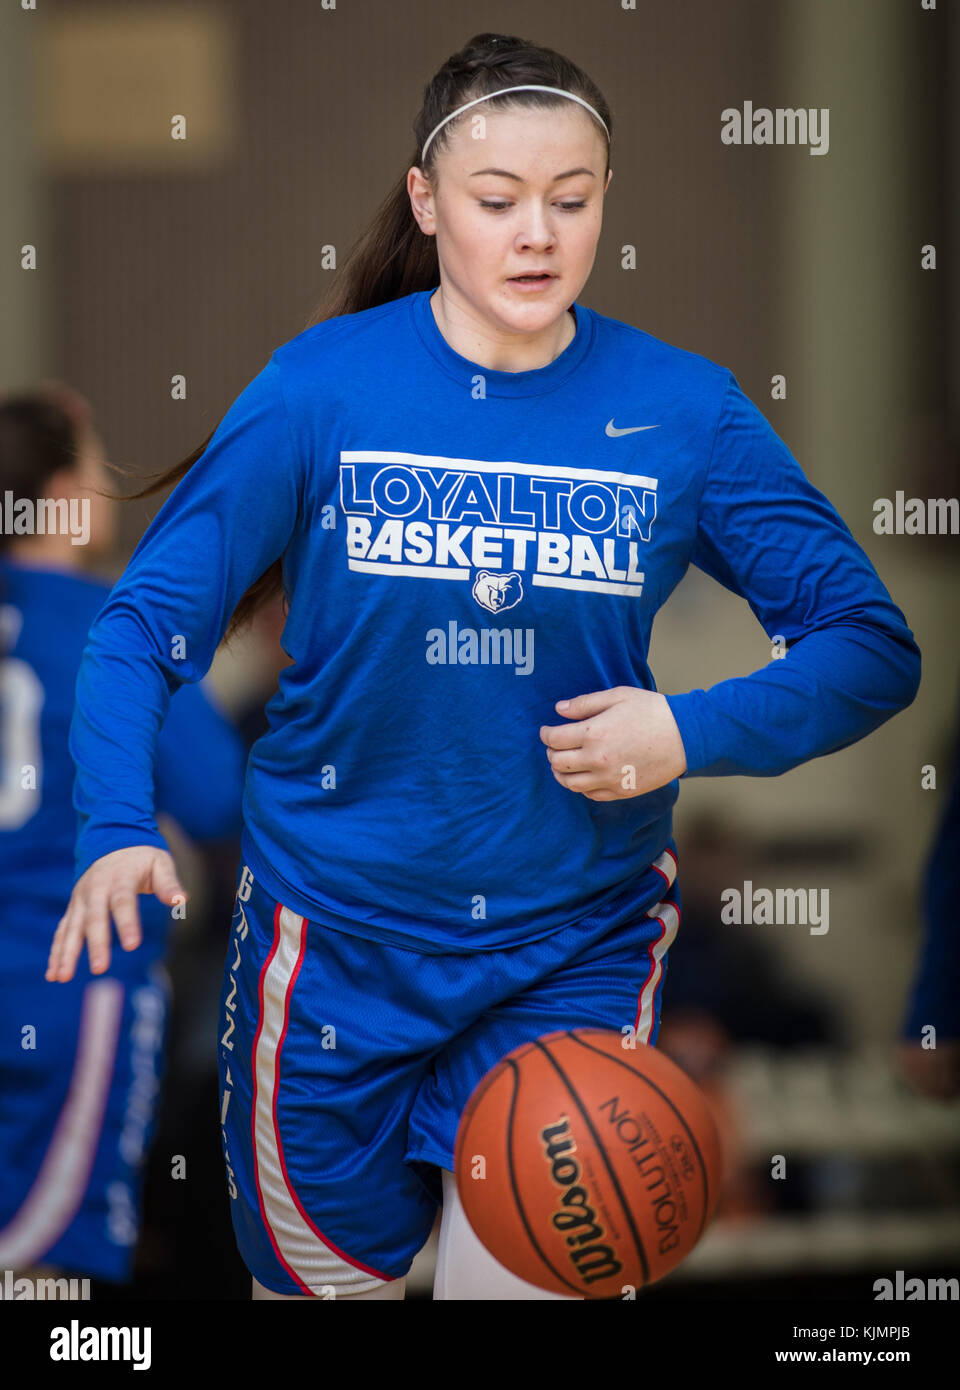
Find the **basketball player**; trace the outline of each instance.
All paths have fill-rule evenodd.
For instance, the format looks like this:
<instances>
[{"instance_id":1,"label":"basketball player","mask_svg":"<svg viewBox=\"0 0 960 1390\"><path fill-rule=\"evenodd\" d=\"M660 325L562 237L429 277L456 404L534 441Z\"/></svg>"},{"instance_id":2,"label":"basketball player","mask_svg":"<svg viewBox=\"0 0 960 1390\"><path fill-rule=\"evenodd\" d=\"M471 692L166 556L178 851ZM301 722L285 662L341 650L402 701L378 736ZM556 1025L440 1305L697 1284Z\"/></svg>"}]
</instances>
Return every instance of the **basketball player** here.
<instances>
[{"instance_id":1,"label":"basketball player","mask_svg":"<svg viewBox=\"0 0 960 1390\"><path fill-rule=\"evenodd\" d=\"M76 820L70 794L74 773L67 742L78 666L89 627L111 590L85 567L107 555L113 535L114 503L93 491L107 484L102 448L82 396L32 392L0 401L0 497L50 500L81 525L70 529L0 537L0 973L0 1271L64 1273L116 1282L128 1281L139 1227L142 1163L154 1129L168 1007L168 982L161 961L171 920L170 910L150 896L142 907L144 945L134 954L117 953L109 971L91 975L84 962L70 983L58 989L42 979L49 941L71 889ZM197 684L178 692L157 744L156 804L197 841L238 836L245 755L244 742Z\"/></svg>"},{"instance_id":2,"label":"basketball player","mask_svg":"<svg viewBox=\"0 0 960 1390\"><path fill-rule=\"evenodd\" d=\"M235 1232L257 1296L403 1298L405 1276L443 1201L436 1298L557 1298L521 1282L486 1255L464 1221L451 1169L458 1116L474 1085L507 1050L556 1029L603 1026L655 1044L667 956L681 917L670 816L681 775L774 775L863 737L914 698L920 656L904 618L840 518L726 368L589 309L579 301L594 260L610 173L610 110L595 83L562 55L520 39L481 34L445 63L426 89L414 161L341 274L331 316L284 344L240 395L157 516L95 625L80 674L72 735L80 818L75 889L52 943L48 979L69 979L85 941L96 973L110 960L111 917L126 951L139 943L134 894L152 887L168 903L180 885L153 816L148 767L170 688L201 678L229 626L278 581L290 601L283 643L291 658L248 766L241 870L218 1024L224 1145ZM787 657L710 689L659 695L646 660L653 618L692 561L746 600ZM173 633L185 636L185 655L170 655Z\"/></svg>"}]
</instances>

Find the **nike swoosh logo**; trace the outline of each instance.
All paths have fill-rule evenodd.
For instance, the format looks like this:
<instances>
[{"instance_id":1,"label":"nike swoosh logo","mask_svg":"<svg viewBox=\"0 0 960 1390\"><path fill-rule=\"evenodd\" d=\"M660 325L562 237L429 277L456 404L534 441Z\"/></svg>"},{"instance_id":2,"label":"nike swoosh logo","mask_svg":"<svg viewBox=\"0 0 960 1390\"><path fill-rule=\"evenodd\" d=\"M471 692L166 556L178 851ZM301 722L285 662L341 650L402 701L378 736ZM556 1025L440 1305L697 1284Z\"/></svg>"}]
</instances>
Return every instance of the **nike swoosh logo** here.
<instances>
[{"instance_id":1,"label":"nike swoosh logo","mask_svg":"<svg viewBox=\"0 0 960 1390\"><path fill-rule=\"evenodd\" d=\"M620 428L616 428L613 423L613 417L606 426L605 432L608 437L617 437L631 433L660 427L658 425Z\"/></svg>"}]
</instances>

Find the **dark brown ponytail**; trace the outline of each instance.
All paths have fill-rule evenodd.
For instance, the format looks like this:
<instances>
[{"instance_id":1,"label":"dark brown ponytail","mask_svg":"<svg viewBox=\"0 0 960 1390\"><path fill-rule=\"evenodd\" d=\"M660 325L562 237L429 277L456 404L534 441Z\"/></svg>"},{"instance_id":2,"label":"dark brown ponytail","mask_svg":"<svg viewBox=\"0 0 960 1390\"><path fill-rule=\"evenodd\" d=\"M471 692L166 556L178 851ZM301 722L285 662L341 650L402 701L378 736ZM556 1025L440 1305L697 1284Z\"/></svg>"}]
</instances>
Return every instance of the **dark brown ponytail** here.
<instances>
[{"instance_id":1,"label":"dark brown ponytail","mask_svg":"<svg viewBox=\"0 0 960 1390\"><path fill-rule=\"evenodd\" d=\"M435 238L424 234L413 215L406 187L407 170L414 164L430 179L436 179L436 161L460 120L447 123L433 139L422 166L419 154L431 131L453 110L474 98L519 84L540 84L571 92L592 105L612 132L612 117L602 92L580 68L555 51L520 38L483 32L445 62L425 88L423 105L412 127L417 145L398 180L380 206L367 230L351 249L330 290L303 327L310 327L333 317L360 312L440 284ZM279 559L242 595L224 635L227 642L249 622L259 607L281 591L281 567ZM146 497L177 483L200 458L213 436L212 432L192 453L137 492L125 496L124 500ZM563 105L566 98L549 92L523 91L492 99L491 108L529 107L551 108Z\"/></svg>"}]
</instances>

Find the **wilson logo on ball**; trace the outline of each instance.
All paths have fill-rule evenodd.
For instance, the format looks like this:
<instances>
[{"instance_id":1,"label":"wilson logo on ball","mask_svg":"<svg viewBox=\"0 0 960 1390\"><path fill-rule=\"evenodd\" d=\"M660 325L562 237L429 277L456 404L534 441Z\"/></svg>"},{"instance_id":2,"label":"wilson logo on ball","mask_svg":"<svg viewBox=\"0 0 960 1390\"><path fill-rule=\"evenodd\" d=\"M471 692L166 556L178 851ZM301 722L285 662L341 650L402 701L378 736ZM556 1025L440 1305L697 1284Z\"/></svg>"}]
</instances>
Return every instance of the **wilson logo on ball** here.
<instances>
[{"instance_id":1,"label":"wilson logo on ball","mask_svg":"<svg viewBox=\"0 0 960 1390\"><path fill-rule=\"evenodd\" d=\"M602 1241L606 1233L589 1202L587 1189L580 1182L581 1166L572 1155L577 1146L570 1133L569 1117L564 1116L556 1123L541 1130L540 1135L553 1180L564 1191L561 1200L563 1209L552 1214L551 1221L555 1228L564 1234L566 1245L573 1247L570 1255L578 1275L587 1285L621 1272L622 1266L609 1245L592 1243Z\"/></svg>"}]
</instances>

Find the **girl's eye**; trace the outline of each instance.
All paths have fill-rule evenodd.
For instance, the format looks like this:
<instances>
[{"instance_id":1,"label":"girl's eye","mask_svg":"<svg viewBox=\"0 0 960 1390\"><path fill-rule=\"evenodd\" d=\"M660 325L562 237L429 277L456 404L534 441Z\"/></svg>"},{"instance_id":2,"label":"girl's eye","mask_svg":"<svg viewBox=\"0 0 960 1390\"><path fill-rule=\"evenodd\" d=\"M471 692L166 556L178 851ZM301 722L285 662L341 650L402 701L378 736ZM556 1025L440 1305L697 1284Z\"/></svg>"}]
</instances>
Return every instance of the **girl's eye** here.
<instances>
[{"instance_id":1,"label":"girl's eye","mask_svg":"<svg viewBox=\"0 0 960 1390\"><path fill-rule=\"evenodd\" d=\"M557 205L567 211L573 211L582 208L586 206L586 200L580 200L580 201L564 202ZM507 202L497 202L486 200L481 200L481 206L491 208L495 210L503 210L511 205Z\"/></svg>"}]
</instances>

